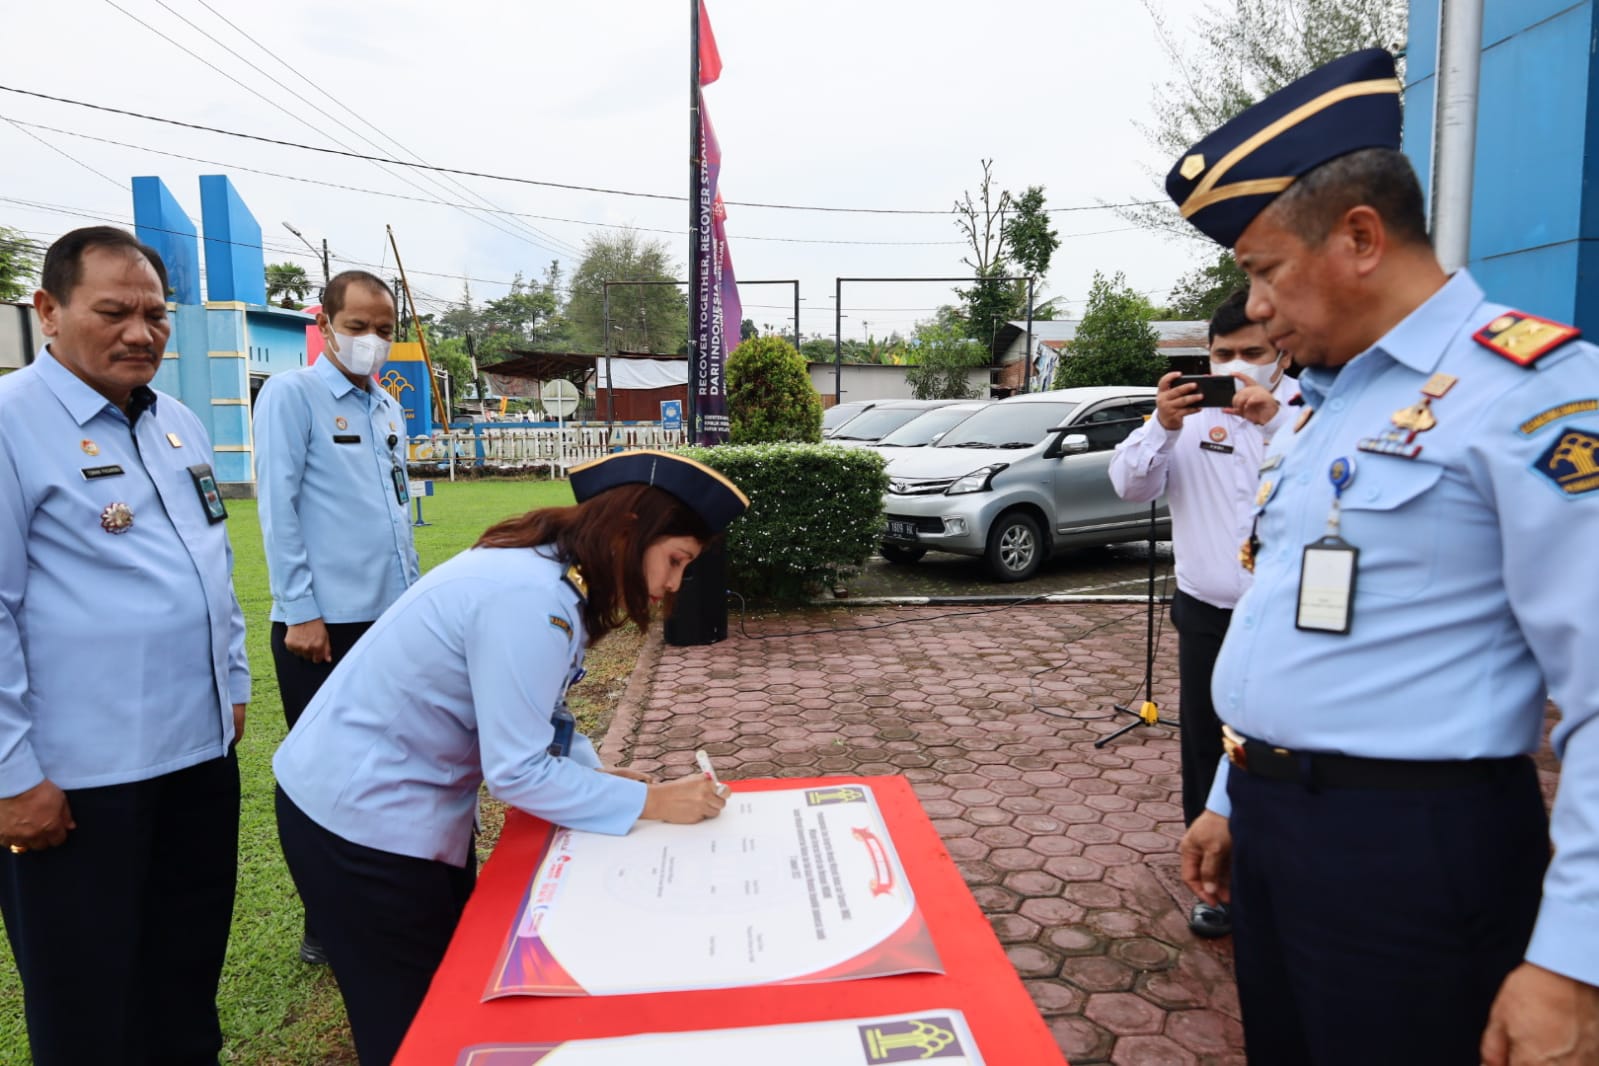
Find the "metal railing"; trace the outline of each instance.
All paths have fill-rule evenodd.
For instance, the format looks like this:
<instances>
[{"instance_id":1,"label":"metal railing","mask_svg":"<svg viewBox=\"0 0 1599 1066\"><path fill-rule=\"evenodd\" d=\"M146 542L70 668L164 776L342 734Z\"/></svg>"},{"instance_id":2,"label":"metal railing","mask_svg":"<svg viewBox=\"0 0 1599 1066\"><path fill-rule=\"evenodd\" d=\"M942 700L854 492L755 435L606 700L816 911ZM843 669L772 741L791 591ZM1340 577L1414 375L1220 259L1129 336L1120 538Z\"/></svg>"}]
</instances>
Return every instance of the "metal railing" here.
<instances>
[{"instance_id":1,"label":"metal railing","mask_svg":"<svg viewBox=\"0 0 1599 1066\"><path fill-rule=\"evenodd\" d=\"M658 423L635 423L614 425L570 425L563 428L484 424L435 432L425 437L412 437L409 443L409 463L416 467L448 468L451 481L455 479L458 467L471 467L479 473L499 471L545 470L550 477L564 477L569 468L620 450L678 448L685 443L683 430L663 430Z\"/></svg>"}]
</instances>

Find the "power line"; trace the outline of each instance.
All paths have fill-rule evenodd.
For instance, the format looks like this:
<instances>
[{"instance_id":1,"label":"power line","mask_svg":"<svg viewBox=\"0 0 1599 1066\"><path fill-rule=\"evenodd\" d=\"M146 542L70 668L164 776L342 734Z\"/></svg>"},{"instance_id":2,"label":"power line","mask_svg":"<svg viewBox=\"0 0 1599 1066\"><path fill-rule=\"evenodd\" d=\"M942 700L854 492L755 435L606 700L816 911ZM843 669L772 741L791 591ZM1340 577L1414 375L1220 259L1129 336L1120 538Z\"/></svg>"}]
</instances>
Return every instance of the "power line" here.
<instances>
[{"instance_id":1,"label":"power line","mask_svg":"<svg viewBox=\"0 0 1599 1066\"><path fill-rule=\"evenodd\" d=\"M359 121L418 162L427 162L422 156L387 133L370 120L359 114L352 108L305 75L301 70L285 60L219 12L204 0L198 0L201 6L248 41L255 47L270 57L305 84ZM446 177L449 184L497 213L506 214L516 214L507 211L458 180ZM527 226L526 229L535 234L544 236L558 244L568 244L552 234L548 234L536 227ZM367 143L377 147L375 143L341 121L339 124L362 138ZM171 12L173 10L162 0L155 1ZM574 247L571 254L580 255L582 251ZM264 71L260 71L264 76L271 77ZM207 34L205 35L212 40L217 40ZM318 108L324 115L328 113ZM297 98L305 100L296 93ZM184 17L178 14L179 19ZM205 33L204 29L199 32Z\"/></svg>"},{"instance_id":2,"label":"power line","mask_svg":"<svg viewBox=\"0 0 1599 1066\"><path fill-rule=\"evenodd\" d=\"M407 201L470 210L492 211L499 214L586 226L679 236L680 230L550 216L498 208L480 208L438 199L377 190L266 170L230 162L207 159L41 124L22 121L0 115L12 125L40 130L137 151L286 180L340 190ZM875 241L798 238L738 233L732 236L738 241L760 241L786 243L855 246L966 246L966 241ZM1141 227L1129 226L1105 230L1057 234L1060 240L1088 237L1136 231Z\"/></svg>"},{"instance_id":3,"label":"power line","mask_svg":"<svg viewBox=\"0 0 1599 1066\"><path fill-rule=\"evenodd\" d=\"M113 0L103 0L106 4L223 77L297 122L316 131L315 126L303 117L296 114L147 22L119 5ZM571 253L541 243L521 234L507 229L491 220L478 217L467 211L469 216L505 235L558 255ZM388 160L375 156L367 156L354 152L335 138L330 138L344 149L343 154L373 162L381 168L386 164L396 166L418 166L397 160ZM400 175L391 175L416 188L421 188L414 180ZM312 149L320 151L333 151L330 149Z\"/></svg>"},{"instance_id":4,"label":"power line","mask_svg":"<svg viewBox=\"0 0 1599 1066\"><path fill-rule=\"evenodd\" d=\"M20 132L55 152L61 155L78 166L100 177L121 189L123 184L117 181L62 149L26 129L16 121L6 118L5 120Z\"/></svg>"},{"instance_id":5,"label":"power line","mask_svg":"<svg viewBox=\"0 0 1599 1066\"><path fill-rule=\"evenodd\" d=\"M682 195L645 192L550 181L419 163L284 140L157 116L4 85L0 85L0 91L178 127L301 150L432 172L582 192L687 203L687 197ZM864 207L844 207L724 200L728 206L781 210L888 215L954 215L954 210L906 209ZM1159 199L1050 208L1046 212L1052 214L1106 210L1162 203Z\"/></svg>"},{"instance_id":6,"label":"power line","mask_svg":"<svg viewBox=\"0 0 1599 1066\"><path fill-rule=\"evenodd\" d=\"M261 244L232 241L131 222L123 218L92 210L0 195L0 203L11 203L29 209L127 226L139 225L142 229L259 250L315 261L316 257L304 250L288 244L274 245L265 241ZM488 279L455 273L409 268L408 273L420 276L462 281L467 283L510 287L516 280ZM846 304L847 312L900 313L918 314L934 313L951 304L906 307L858 306ZM334 253L331 258L351 266L366 268L382 273L387 264L361 260ZM570 285L555 286L555 291L567 295L596 295L598 290L580 289ZM743 308L792 311L792 304L772 304L742 303ZM829 307L804 307L800 314L832 316L835 312ZM428 296L428 301L455 307L459 302L451 298ZM1054 303L1085 303L1087 298L1054 297ZM1153 295L1166 289L1138 290L1139 295ZM418 302L423 302L420 290L413 287L413 293L418 295ZM829 293L823 299L831 302L834 297Z\"/></svg>"},{"instance_id":7,"label":"power line","mask_svg":"<svg viewBox=\"0 0 1599 1066\"><path fill-rule=\"evenodd\" d=\"M202 158L41 124L1 117L15 125L42 130L90 141L192 162L329 188L414 202L504 214L510 216L598 227L681 236L681 230L574 219L512 211L500 208L478 208L433 198L370 189L296 175L281 173L233 163ZM737 241L763 241L784 243L863 246L965 246L965 241L880 241L832 240L736 234ZM1085 236L1091 234L1071 234L1065 236ZM1101 232L1122 232L1121 229Z\"/></svg>"},{"instance_id":8,"label":"power line","mask_svg":"<svg viewBox=\"0 0 1599 1066\"><path fill-rule=\"evenodd\" d=\"M262 68L192 21L162 0L154 0L158 5L210 41L223 49L258 73L272 81L275 86L289 93L303 103L375 149L382 147L341 119L291 88L283 84ZM555 236L521 223L514 223L520 229L551 242L569 254L580 254L577 250ZM300 74L301 80L314 88L330 101L353 115L354 111L324 89ZM479 200L497 212L504 213L500 208L453 179L447 179L458 189L468 196ZM363 122L413 158L425 162L421 157L393 138L389 137L368 120L361 119ZM437 187L445 187L429 175L427 179ZM291 66L281 59L272 55L280 64L292 70ZM467 205L460 205L462 210L477 210ZM547 248L553 252L557 249Z\"/></svg>"}]
</instances>

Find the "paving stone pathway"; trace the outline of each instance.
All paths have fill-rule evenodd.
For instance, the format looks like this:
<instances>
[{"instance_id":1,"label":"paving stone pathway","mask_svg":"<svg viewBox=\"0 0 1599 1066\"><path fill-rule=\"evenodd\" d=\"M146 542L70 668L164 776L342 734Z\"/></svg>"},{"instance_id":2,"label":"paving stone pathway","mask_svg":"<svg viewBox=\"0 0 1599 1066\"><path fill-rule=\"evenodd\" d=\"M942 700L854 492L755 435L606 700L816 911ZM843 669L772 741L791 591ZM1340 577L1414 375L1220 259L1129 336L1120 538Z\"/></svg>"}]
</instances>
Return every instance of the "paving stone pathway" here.
<instances>
[{"instance_id":1,"label":"paving stone pathway","mask_svg":"<svg viewBox=\"0 0 1599 1066\"><path fill-rule=\"evenodd\" d=\"M713 646L678 648L651 642L605 745L605 755L647 771L689 772L697 746L708 749L727 778L900 774L907 777L1072 1065L1215 1066L1244 1062L1229 942L1203 942L1188 932L1185 917L1191 898L1178 879L1176 846L1182 832L1177 731L1171 726L1143 727L1099 750L1092 743L1130 721L1109 707L1141 696L1144 656L1144 608L1120 604L1013 607L976 613L946 607L834 610L750 621L747 633ZM1176 637L1162 626L1154 697L1166 714L1176 710Z\"/></svg>"}]
</instances>

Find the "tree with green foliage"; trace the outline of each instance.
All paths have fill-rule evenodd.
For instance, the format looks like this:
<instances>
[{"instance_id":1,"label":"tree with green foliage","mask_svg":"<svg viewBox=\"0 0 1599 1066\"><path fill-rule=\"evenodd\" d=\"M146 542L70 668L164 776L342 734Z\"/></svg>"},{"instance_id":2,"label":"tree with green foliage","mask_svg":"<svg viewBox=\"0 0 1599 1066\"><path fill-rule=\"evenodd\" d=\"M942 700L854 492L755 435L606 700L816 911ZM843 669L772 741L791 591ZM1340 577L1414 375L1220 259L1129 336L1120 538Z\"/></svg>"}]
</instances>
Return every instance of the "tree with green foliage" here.
<instances>
[{"instance_id":1,"label":"tree with green foliage","mask_svg":"<svg viewBox=\"0 0 1599 1066\"><path fill-rule=\"evenodd\" d=\"M632 229L590 236L585 245L583 258L573 274L566 314L574 347L596 353L607 350L604 305L605 282L632 281L670 282L680 279L680 266L675 262L665 241L644 239ZM677 285L653 284L636 286L611 285L610 294L611 349L674 355L687 349L688 310L685 292Z\"/></svg>"},{"instance_id":2,"label":"tree with green foliage","mask_svg":"<svg viewBox=\"0 0 1599 1066\"><path fill-rule=\"evenodd\" d=\"M956 223L971 250L961 261L973 270L977 280L968 288L955 289L964 302L965 333L992 349L1004 323L1026 316L1028 287L1025 281L1002 281L1008 274L1035 278L1033 299L1038 302L1038 287L1060 242L1047 214L1043 186L1029 186L1019 197L1001 189L996 195L992 173L992 160L982 160L983 175L976 198L969 189L955 204Z\"/></svg>"},{"instance_id":3,"label":"tree with green foliage","mask_svg":"<svg viewBox=\"0 0 1599 1066\"><path fill-rule=\"evenodd\" d=\"M971 368L984 366L988 361L988 352L980 342L966 336L958 330L935 320L918 323L909 352L911 363L906 372L906 379L915 399L968 399L975 395L968 382L968 372Z\"/></svg>"},{"instance_id":4,"label":"tree with green foliage","mask_svg":"<svg viewBox=\"0 0 1599 1066\"><path fill-rule=\"evenodd\" d=\"M1131 289L1120 271L1108 279L1096 271L1081 322L1057 368L1053 388L1085 386L1153 386L1170 367L1157 351L1158 335L1150 324L1155 310L1147 299Z\"/></svg>"},{"instance_id":5,"label":"tree with green foliage","mask_svg":"<svg viewBox=\"0 0 1599 1066\"><path fill-rule=\"evenodd\" d=\"M1154 24L1174 76L1156 89L1153 105L1154 123L1140 128L1158 160L1149 172L1157 193L1152 203L1119 210L1123 217L1141 227L1177 237L1208 242L1208 238L1184 222L1164 194L1166 171L1194 143L1265 96L1340 56L1371 46L1402 51L1408 32L1408 0L1219 0L1198 16L1193 27L1175 33L1169 28L1156 0L1141 0Z\"/></svg>"},{"instance_id":6,"label":"tree with green foliage","mask_svg":"<svg viewBox=\"0 0 1599 1066\"><path fill-rule=\"evenodd\" d=\"M0 301L20 301L30 297L38 282L41 269L41 261L37 251L37 245L18 230L0 226Z\"/></svg>"},{"instance_id":7,"label":"tree with green foliage","mask_svg":"<svg viewBox=\"0 0 1599 1066\"><path fill-rule=\"evenodd\" d=\"M804 357L783 337L756 337L740 344L728 357L725 369L731 444L753 444L783 442L821 442L822 401L812 384Z\"/></svg>"},{"instance_id":8,"label":"tree with green foliage","mask_svg":"<svg viewBox=\"0 0 1599 1066\"><path fill-rule=\"evenodd\" d=\"M1218 305L1235 291L1248 287L1248 277L1237 264L1231 252L1222 250L1213 263L1199 267L1178 279L1169 296L1169 305L1165 313L1175 320L1192 321L1208 320Z\"/></svg>"},{"instance_id":9,"label":"tree with green foliage","mask_svg":"<svg viewBox=\"0 0 1599 1066\"><path fill-rule=\"evenodd\" d=\"M306 296L312 289L312 285L303 267L289 262L265 265L266 294L269 303L280 297L279 306L290 309L301 307Z\"/></svg>"}]
</instances>

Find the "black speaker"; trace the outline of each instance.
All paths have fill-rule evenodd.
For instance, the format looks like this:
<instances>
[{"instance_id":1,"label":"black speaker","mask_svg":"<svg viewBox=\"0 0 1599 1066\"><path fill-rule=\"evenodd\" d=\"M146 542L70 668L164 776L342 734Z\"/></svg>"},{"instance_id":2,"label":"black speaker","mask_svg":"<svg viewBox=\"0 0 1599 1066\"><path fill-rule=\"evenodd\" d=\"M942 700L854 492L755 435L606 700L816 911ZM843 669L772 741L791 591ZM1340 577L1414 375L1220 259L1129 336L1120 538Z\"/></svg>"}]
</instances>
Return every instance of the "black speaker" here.
<instances>
[{"instance_id":1,"label":"black speaker","mask_svg":"<svg viewBox=\"0 0 1599 1066\"><path fill-rule=\"evenodd\" d=\"M726 639L728 626L727 593L727 563L723 542L719 539L704 550L685 570L681 586L676 595L674 607L664 626L664 641L673 646L706 645Z\"/></svg>"}]
</instances>

